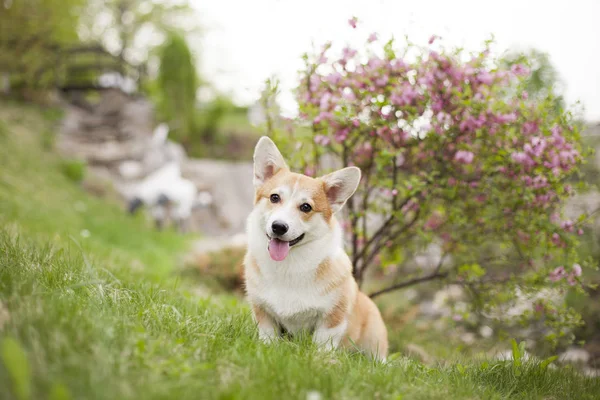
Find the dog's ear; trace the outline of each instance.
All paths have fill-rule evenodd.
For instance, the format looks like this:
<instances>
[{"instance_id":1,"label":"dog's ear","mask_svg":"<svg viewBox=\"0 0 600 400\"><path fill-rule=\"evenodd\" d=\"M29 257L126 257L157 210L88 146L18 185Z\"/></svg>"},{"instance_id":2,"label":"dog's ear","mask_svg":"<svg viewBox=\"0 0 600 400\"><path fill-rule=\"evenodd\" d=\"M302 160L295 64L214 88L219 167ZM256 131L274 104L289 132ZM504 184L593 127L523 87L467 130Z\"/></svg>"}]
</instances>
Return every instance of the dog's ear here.
<instances>
[{"instance_id":1,"label":"dog's ear","mask_svg":"<svg viewBox=\"0 0 600 400\"><path fill-rule=\"evenodd\" d=\"M253 182L256 189L261 186L269 179L282 169L286 169L288 168L280 152L273 141L269 138L263 135L259 140L255 148L254 155L254 177Z\"/></svg>"},{"instance_id":2,"label":"dog's ear","mask_svg":"<svg viewBox=\"0 0 600 400\"><path fill-rule=\"evenodd\" d=\"M345 203L355 192L359 184L361 177L361 172L359 168L355 167L347 167L321 177L321 179L324 183L324 189L332 209L333 213L335 213L341 209Z\"/></svg>"}]
</instances>

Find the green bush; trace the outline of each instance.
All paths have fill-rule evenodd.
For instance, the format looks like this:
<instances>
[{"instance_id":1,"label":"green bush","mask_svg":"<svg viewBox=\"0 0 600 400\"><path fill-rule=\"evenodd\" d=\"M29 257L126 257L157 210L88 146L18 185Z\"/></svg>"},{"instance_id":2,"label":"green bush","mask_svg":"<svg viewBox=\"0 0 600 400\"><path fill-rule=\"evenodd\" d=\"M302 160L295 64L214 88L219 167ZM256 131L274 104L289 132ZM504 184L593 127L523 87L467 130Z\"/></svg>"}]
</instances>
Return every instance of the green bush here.
<instances>
[{"instance_id":1,"label":"green bush","mask_svg":"<svg viewBox=\"0 0 600 400\"><path fill-rule=\"evenodd\" d=\"M86 173L87 166L85 161L80 160L73 159L69 160L62 160L60 164L60 168L64 176L65 176L70 180L76 183L80 183L84 180Z\"/></svg>"},{"instance_id":2,"label":"green bush","mask_svg":"<svg viewBox=\"0 0 600 400\"><path fill-rule=\"evenodd\" d=\"M195 125L195 112L196 92L198 85L195 63L191 52L184 38L177 34L171 33L168 38L160 53L160 68L157 80L159 115L170 124L172 138L186 145L198 131Z\"/></svg>"}]
</instances>

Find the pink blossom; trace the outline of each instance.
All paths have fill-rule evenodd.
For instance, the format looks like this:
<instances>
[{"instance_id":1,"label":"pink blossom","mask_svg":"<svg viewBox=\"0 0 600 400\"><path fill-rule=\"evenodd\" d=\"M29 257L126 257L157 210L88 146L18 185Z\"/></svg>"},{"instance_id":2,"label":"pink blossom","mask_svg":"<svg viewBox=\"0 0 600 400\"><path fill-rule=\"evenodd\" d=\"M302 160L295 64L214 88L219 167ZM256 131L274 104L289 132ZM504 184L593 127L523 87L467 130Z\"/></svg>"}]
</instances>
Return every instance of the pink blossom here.
<instances>
[{"instance_id":1,"label":"pink blossom","mask_svg":"<svg viewBox=\"0 0 600 400\"><path fill-rule=\"evenodd\" d=\"M527 135L537 133L539 129L538 125L536 122L528 121L524 124L523 125L523 133Z\"/></svg>"},{"instance_id":2,"label":"pink blossom","mask_svg":"<svg viewBox=\"0 0 600 400\"><path fill-rule=\"evenodd\" d=\"M552 282L556 282L561 280L565 278L567 275L563 266L561 266L556 268L549 274L549 278Z\"/></svg>"},{"instance_id":3,"label":"pink blossom","mask_svg":"<svg viewBox=\"0 0 600 400\"><path fill-rule=\"evenodd\" d=\"M330 142L330 138L326 136L322 135L317 135L314 137L314 141L316 145L317 144L325 146L329 144Z\"/></svg>"},{"instance_id":4,"label":"pink blossom","mask_svg":"<svg viewBox=\"0 0 600 400\"><path fill-rule=\"evenodd\" d=\"M486 85L491 85L493 82L493 77L489 72L484 70L485 71L481 71L477 76L478 81L483 84Z\"/></svg>"},{"instance_id":5,"label":"pink blossom","mask_svg":"<svg viewBox=\"0 0 600 400\"><path fill-rule=\"evenodd\" d=\"M513 122L515 122L517 118L517 116L514 112L512 113L506 114L502 114L496 115L496 118L499 123L504 123L502 124Z\"/></svg>"},{"instance_id":6,"label":"pink blossom","mask_svg":"<svg viewBox=\"0 0 600 400\"><path fill-rule=\"evenodd\" d=\"M368 38L368 42L371 43L377 40L378 38L378 37L377 33L374 32L370 34Z\"/></svg>"},{"instance_id":7,"label":"pink blossom","mask_svg":"<svg viewBox=\"0 0 600 400\"><path fill-rule=\"evenodd\" d=\"M410 199L412 200L407 201L409 202L401 208L401 212L404 214L405 214L412 211L416 211L420 208L418 203L414 200Z\"/></svg>"},{"instance_id":8,"label":"pink blossom","mask_svg":"<svg viewBox=\"0 0 600 400\"><path fill-rule=\"evenodd\" d=\"M568 232L573 232L574 228L573 229L574 225L573 222L569 220L568 220L561 222L561 228Z\"/></svg>"},{"instance_id":9,"label":"pink blossom","mask_svg":"<svg viewBox=\"0 0 600 400\"><path fill-rule=\"evenodd\" d=\"M381 87L385 86L388 82L389 81L389 77L386 75L384 75L376 79L375 83L376 85Z\"/></svg>"},{"instance_id":10,"label":"pink blossom","mask_svg":"<svg viewBox=\"0 0 600 400\"><path fill-rule=\"evenodd\" d=\"M310 87L310 91L314 92L315 91L317 90L321 83L321 79L318 75L312 74L309 79Z\"/></svg>"},{"instance_id":11,"label":"pink blossom","mask_svg":"<svg viewBox=\"0 0 600 400\"><path fill-rule=\"evenodd\" d=\"M442 223L443 222L441 216L436 212L431 215L429 219L425 222L424 227L427 230L436 230Z\"/></svg>"},{"instance_id":12,"label":"pink blossom","mask_svg":"<svg viewBox=\"0 0 600 400\"><path fill-rule=\"evenodd\" d=\"M330 103L332 96L330 92L325 92L322 96L319 103L320 110L321 110L325 111L329 109Z\"/></svg>"},{"instance_id":13,"label":"pink blossom","mask_svg":"<svg viewBox=\"0 0 600 400\"><path fill-rule=\"evenodd\" d=\"M456 152L455 157L454 157L457 162L465 164L470 164L472 163L474 158L474 154L472 152L463 150L460 150Z\"/></svg>"},{"instance_id":14,"label":"pink blossom","mask_svg":"<svg viewBox=\"0 0 600 400\"><path fill-rule=\"evenodd\" d=\"M572 270L567 279L569 284L569 285L574 286L577 282L577 277L580 277L582 274L582 269L580 265L576 263L573 266Z\"/></svg>"},{"instance_id":15,"label":"pink blossom","mask_svg":"<svg viewBox=\"0 0 600 400\"><path fill-rule=\"evenodd\" d=\"M515 75L520 76L525 76L529 74L530 70L525 66L521 64L516 64L511 67L511 70Z\"/></svg>"},{"instance_id":16,"label":"pink blossom","mask_svg":"<svg viewBox=\"0 0 600 400\"><path fill-rule=\"evenodd\" d=\"M529 95L528 96L528 92L527 91L523 91L521 95L524 100L527 100Z\"/></svg>"},{"instance_id":17,"label":"pink blossom","mask_svg":"<svg viewBox=\"0 0 600 400\"><path fill-rule=\"evenodd\" d=\"M390 64L393 70L393 71L398 72L404 71L407 67L406 63L401 59L393 59Z\"/></svg>"},{"instance_id":18,"label":"pink blossom","mask_svg":"<svg viewBox=\"0 0 600 400\"><path fill-rule=\"evenodd\" d=\"M334 139L337 141L335 142L341 143L346 139L349 133L349 129L348 128L344 128L339 130L334 133Z\"/></svg>"},{"instance_id":19,"label":"pink blossom","mask_svg":"<svg viewBox=\"0 0 600 400\"><path fill-rule=\"evenodd\" d=\"M323 111L312 121L316 124L317 124L324 120L329 120L333 118L333 114L331 112L327 112Z\"/></svg>"},{"instance_id":20,"label":"pink blossom","mask_svg":"<svg viewBox=\"0 0 600 400\"><path fill-rule=\"evenodd\" d=\"M553 233L552 237L551 238L552 243L557 246L561 246L562 245L562 241L560 237L557 233Z\"/></svg>"},{"instance_id":21,"label":"pink blossom","mask_svg":"<svg viewBox=\"0 0 600 400\"><path fill-rule=\"evenodd\" d=\"M351 101L355 101L356 99L356 97L353 91L349 90L343 92L342 97L346 100Z\"/></svg>"},{"instance_id":22,"label":"pink blossom","mask_svg":"<svg viewBox=\"0 0 600 400\"><path fill-rule=\"evenodd\" d=\"M380 68L384 65L384 61L381 58L377 57L373 57L369 59L367 65L372 69L376 69Z\"/></svg>"},{"instance_id":23,"label":"pink blossom","mask_svg":"<svg viewBox=\"0 0 600 400\"><path fill-rule=\"evenodd\" d=\"M345 47L342 51L342 61L347 61L352 58L357 54L357 51L348 47Z\"/></svg>"},{"instance_id":24,"label":"pink blossom","mask_svg":"<svg viewBox=\"0 0 600 400\"><path fill-rule=\"evenodd\" d=\"M357 23L358 21L357 17L352 17L352 18L348 20L349 25L353 28L355 28L357 27Z\"/></svg>"},{"instance_id":25,"label":"pink blossom","mask_svg":"<svg viewBox=\"0 0 600 400\"><path fill-rule=\"evenodd\" d=\"M429 39L428 42L430 45L434 43L436 39L440 38L436 35L432 35Z\"/></svg>"},{"instance_id":26,"label":"pink blossom","mask_svg":"<svg viewBox=\"0 0 600 400\"><path fill-rule=\"evenodd\" d=\"M529 159L529 157L523 152L515 152L511 154L511 156L512 160L520 164L527 164L527 162Z\"/></svg>"},{"instance_id":27,"label":"pink blossom","mask_svg":"<svg viewBox=\"0 0 600 400\"><path fill-rule=\"evenodd\" d=\"M577 234L580 236L582 236L584 233L583 229L579 228L581 229L578 229Z\"/></svg>"},{"instance_id":28,"label":"pink blossom","mask_svg":"<svg viewBox=\"0 0 600 400\"><path fill-rule=\"evenodd\" d=\"M341 79L342 77L342 75L338 72L337 71L328 75L325 79L326 81L332 85L337 85Z\"/></svg>"},{"instance_id":29,"label":"pink blossom","mask_svg":"<svg viewBox=\"0 0 600 400\"><path fill-rule=\"evenodd\" d=\"M418 95L418 93L410 83L408 83L397 89L390 97L390 102L397 106L406 106L411 105Z\"/></svg>"},{"instance_id":30,"label":"pink blossom","mask_svg":"<svg viewBox=\"0 0 600 400\"><path fill-rule=\"evenodd\" d=\"M574 286L577 282L577 277L580 277L582 274L582 269L580 265L576 263L575 265L574 263L572 270L569 274L567 279L569 284L569 285Z\"/></svg>"}]
</instances>

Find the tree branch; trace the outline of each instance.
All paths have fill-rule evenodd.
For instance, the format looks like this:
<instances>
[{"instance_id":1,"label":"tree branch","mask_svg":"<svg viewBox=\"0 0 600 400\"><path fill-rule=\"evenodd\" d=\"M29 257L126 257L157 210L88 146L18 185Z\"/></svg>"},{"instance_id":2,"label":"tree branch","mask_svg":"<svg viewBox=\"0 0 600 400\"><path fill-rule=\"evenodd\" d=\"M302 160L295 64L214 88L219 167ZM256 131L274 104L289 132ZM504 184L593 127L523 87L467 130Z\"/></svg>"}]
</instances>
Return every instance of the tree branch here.
<instances>
[{"instance_id":1,"label":"tree branch","mask_svg":"<svg viewBox=\"0 0 600 400\"><path fill-rule=\"evenodd\" d=\"M434 280L446 278L448 274L447 272L441 273L440 271L446 258L449 253L444 253L440 259L434 271L430 274L419 278L415 278L407 281L398 283L391 286L387 288L374 292L369 295L370 298L374 298L380 295L416 284Z\"/></svg>"},{"instance_id":2,"label":"tree branch","mask_svg":"<svg viewBox=\"0 0 600 400\"><path fill-rule=\"evenodd\" d=\"M374 298L382 294L401 289L412 285L429 281L433 280L442 279L447 277L447 273L441 273L433 273L419 278L415 278L404 282L399 283L378 291L374 292L369 295L370 298Z\"/></svg>"},{"instance_id":3,"label":"tree branch","mask_svg":"<svg viewBox=\"0 0 600 400\"><path fill-rule=\"evenodd\" d=\"M385 245L385 241L379 240L372 251L370 253L366 260L361 267L359 274L362 275L362 274L374 259L378 253L383 247ZM414 218L397 231L393 233L390 233L389 237L393 238L395 242L401 234L404 233L414 225L419 218L420 210L418 210L415 214Z\"/></svg>"}]
</instances>

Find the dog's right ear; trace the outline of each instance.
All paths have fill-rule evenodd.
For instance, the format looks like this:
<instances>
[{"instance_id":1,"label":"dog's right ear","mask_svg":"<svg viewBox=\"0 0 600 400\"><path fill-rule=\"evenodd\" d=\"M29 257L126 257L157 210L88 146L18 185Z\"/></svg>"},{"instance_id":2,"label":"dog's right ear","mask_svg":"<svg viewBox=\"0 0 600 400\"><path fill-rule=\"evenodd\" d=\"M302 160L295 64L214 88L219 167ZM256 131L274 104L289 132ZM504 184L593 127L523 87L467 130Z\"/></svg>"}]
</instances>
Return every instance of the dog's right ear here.
<instances>
[{"instance_id":1,"label":"dog's right ear","mask_svg":"<svg viewBox=\"0 0 600 400\"><path fill-rule=\"evenodd\" d=\"M255 148L254 155L254 177L253 182L256 189L261 186L278 172L282 169L286 169L288 168L281 154L275 144L270 138L263 136L259 140Z\"/></svg>"}]
</instances>

